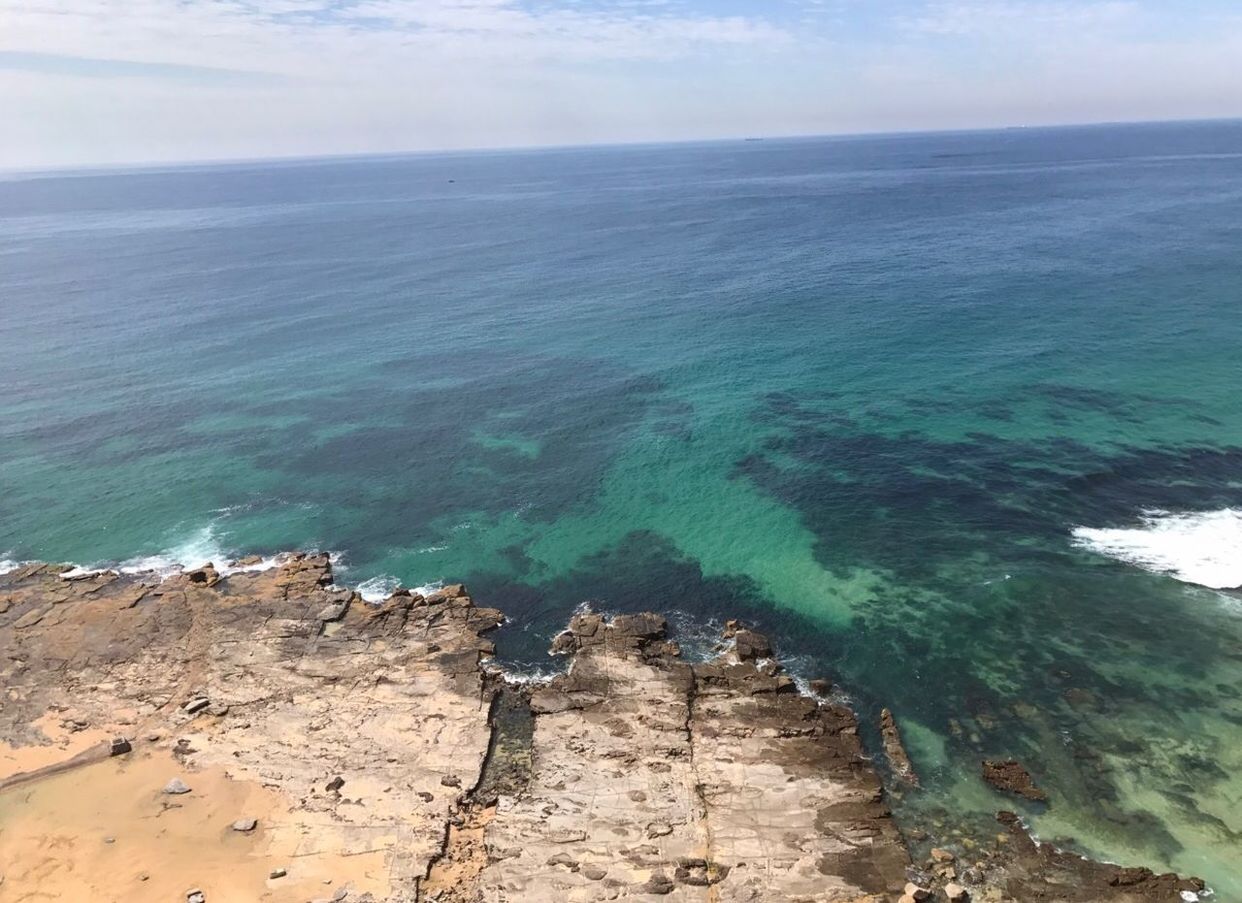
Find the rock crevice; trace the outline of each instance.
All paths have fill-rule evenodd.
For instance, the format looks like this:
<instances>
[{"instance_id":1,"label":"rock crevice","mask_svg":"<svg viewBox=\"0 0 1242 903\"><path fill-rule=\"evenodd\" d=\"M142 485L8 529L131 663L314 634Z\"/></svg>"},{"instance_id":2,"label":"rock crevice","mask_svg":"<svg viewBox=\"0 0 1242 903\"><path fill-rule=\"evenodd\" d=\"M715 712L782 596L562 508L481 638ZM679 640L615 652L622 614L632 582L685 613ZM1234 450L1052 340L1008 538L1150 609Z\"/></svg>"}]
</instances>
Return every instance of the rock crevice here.
<instances>
[{"instance_id":1,"label":"rock crevice","mask_svg":"<svg viewBox=\"0 0 1242 903\"><path fill-rule=\"evenodd\" d=\"M485 903L556 900L796 901L838 903L904 899L912 875L952 899L1051 900L1041 889L1074 876L1101 901L1178 900L1195 882L1089 862L1037 846L1013 818L1007 855L960 873L951 856L914 869L891 816L880 779L863 750L854 713L820 688L816 697L801 694L763 635L731 621L728 648L710 662L686 662L659 614L577 615L552 646L569 660L564 674L529 688L506 682L486 634L504 620L499 611L476 606L460 584L426 595L400 590L376 606L334 583L327 555L288 555L267 571L256 558L162 578L32 564L0 576L0 862L6 862L0 900L35 892L70 899L168 900L192 890L208 902L230 899ZM884 735L895 774L914 785L917 780L890 715ZM96 851L116 847L141 864L130 876ZM105 842L94 843L88 811L112 811Z\"/></svg>"}]
</instances>

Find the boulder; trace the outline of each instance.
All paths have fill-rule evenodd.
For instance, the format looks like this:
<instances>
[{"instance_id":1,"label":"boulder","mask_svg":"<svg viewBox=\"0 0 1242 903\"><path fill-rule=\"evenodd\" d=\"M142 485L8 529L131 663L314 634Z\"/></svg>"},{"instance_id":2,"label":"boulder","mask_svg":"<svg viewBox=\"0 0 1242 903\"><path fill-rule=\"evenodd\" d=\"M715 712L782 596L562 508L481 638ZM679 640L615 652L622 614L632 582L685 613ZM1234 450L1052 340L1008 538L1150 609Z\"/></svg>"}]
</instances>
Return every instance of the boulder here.
<instances>
[{"instance_id":1,"label":"boulder","mask_svg":"<svg viewBox=\"0 0 1242 903\"><path fill-rule=\"evenodd\" d=\"M885 708L881 710L880 727L884 749L894 776L899 780L916 788L920 784L918 776L906 751L893 715L889 709Z\"/></svg>"},{"instance_id":2,"label":"boulder","mask_svg":"<svg viewBox=\"0 0 1242 903\"><path fill-rule=\"evenodd\" d=\"M998 789L1015 794L1032 801L1045 801L1049 798L1044 791L1035 785L1034 781L1027 769L1014 759L1004 760L983 760L982 765L982 775L985 781Z\"/></svg>"},{"instance_id":3,"label":"boulder","mask_svg":"<svg viewBox=\"0 0 1242 903\"><path fill-rule=\"evenodd\" d=\"M768 640L764 635L748 629L742 629L735 632L735 650L739 660L745 662L772 658L773 650Z\"/></svg>"},{"instance_id":4,"label":"boulder","mask_svg":"<svg viewBox=\"0 0 1242 903\"><path fill-rule=\"evenodd\" d=\"M209 562L201 567L196 569L184 572L186 577L190 583L207 586L208 587L214 586L221 579L213 564Z\"/></svg>"}]
</instances>

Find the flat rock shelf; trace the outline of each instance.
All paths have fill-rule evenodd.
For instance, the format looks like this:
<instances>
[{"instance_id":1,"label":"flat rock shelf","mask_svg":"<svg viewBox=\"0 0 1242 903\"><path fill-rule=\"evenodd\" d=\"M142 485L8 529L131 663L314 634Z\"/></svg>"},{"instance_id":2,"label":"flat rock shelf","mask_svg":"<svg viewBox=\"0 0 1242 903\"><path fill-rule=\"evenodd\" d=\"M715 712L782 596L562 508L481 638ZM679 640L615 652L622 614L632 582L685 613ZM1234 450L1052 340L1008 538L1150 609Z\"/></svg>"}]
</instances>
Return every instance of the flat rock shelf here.
<instances>
[{"instance_id":1,"label":"flat rock shelf","mask_svg":"<svg viewBox=\"0 0 1242 903\"><path fill-rule=\"evenodd\" d=\"M941 849L917 863L888 810L882 779L863 749L854 712L837 697L802 694L760 635L733 624L714 661L686 662L659 615L577 615L552 646L567 662L563 674L534 686L513 682L494 662L488 632L503 622L501 611L476 606L460 584L423 595L400 589L379 605L335 584L327 555L288 554L267 570L207 566L166 577L27 563L0 578L0 900L53 899L341 901L475 903L614 900L729 901L886 901L931 899L1108 901L1183 900L1204 889L1197 880L1096 863L1032 842L1016 816L1003 815L994 850L963 853Z\"/></svg>"}]
</instances>

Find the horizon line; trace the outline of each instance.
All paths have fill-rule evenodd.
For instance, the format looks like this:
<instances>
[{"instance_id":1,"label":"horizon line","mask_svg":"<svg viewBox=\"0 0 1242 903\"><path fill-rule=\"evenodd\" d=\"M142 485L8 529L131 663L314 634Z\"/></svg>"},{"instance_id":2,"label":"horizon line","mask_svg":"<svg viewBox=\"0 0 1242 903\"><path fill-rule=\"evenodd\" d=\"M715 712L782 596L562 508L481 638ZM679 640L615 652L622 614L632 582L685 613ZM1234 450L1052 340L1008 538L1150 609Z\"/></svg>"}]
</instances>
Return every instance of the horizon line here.
<instances>
[{"instance_id":1,"label":"horizon line","mask_svg":"<svg viewBox=\"0 0 1242 903\"><path fill-rule=\"evenodd\" d=\"M1057 123L996 125L992 126L809 133L737 135L664 140L660 139L547 144L477 145L448 148L330 153L284 154L248 157L230 156L172 160L140 160L103 163L86 163L51 167L39 166L0 167L0 181L12 176L68 176L178 169L241 166L267 164L306 164L419 157L556 151L597 150L649 147L669 147L749 142L904 137L1022 131L1047 131L1075 128L1101 128L1127 126L1218 124L1242 122L1242 115L1233 116L1160 119L1070 121Z\"/></svg>"}]
</instances>

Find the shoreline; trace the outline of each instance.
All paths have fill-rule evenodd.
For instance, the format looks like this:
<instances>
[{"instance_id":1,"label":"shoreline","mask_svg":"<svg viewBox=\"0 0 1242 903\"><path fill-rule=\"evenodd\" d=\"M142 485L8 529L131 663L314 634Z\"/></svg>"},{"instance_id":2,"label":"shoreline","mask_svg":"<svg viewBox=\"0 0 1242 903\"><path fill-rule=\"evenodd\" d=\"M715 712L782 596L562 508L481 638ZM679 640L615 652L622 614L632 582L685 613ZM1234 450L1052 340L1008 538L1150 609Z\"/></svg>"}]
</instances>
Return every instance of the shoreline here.
<instances>
[{"instance_id":1,"label":"shoreline","mask_svg":"<svg viewBox=\"0 0 1242 903\"><path fill-rule=\"evenodd\" d=\"M199 890L206 899L443 901L640 898L862 900L936 899L1108 901L1191 900L1205 890L1199 881L1095 862L1033 840L1016 816L1005 812L989 847L935 846L929 859L911 863L911 851L945 840L893 822L877 763L861 745L856 715L821 681L800 689L761 634L729 621L716 658L686 661L662 616L578 613L552 644L568 666L545 682L508 681L485 635L505 620L501 611L476 607L460 584L425 594L399 589L377 604L334 582L328 554L294 554L167 573L116 573L26 562L0 576L0 666L9 690L0 736L0 830L5 866L0 901L17 898L32 881L68 895L127 893L126 899L175 899ZM891 714L881 727L887 761L907 793L918 781ZM123 736L131 750L67 768L72 756ZM71 799L75 809L110 812L113 835L61 805ZM47 770L7 785L33 752ZM198 875L186 849L210 850ZM95 886L91 867L109 870L113 885ZM175 778L191 788L184 794L160 790ZM1022 789L1021 768L997 768ZM110 861L124 848L132 876ZM236 831L229 825L251 818L258 826ZM21 866L39 855L39 875ZM201 820L177 819L196 805ZM71 852L52 852L58 837Z\"/></svg>"}]
</instances>

